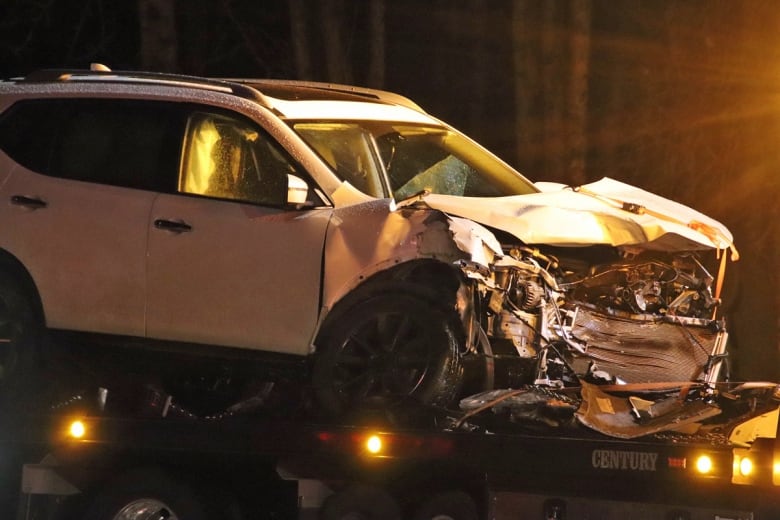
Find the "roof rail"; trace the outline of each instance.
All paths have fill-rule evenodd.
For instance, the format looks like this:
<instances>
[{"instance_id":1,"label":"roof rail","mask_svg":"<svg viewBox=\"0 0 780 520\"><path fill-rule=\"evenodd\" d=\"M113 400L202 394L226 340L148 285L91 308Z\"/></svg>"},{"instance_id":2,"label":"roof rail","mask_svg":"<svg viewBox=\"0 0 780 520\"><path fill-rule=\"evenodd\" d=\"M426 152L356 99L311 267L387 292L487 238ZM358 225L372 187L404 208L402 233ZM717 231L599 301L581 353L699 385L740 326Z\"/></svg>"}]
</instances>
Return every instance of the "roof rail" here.
<instances>
[{"instance_id":1,"label":"roof rail","mask_svg":"<svg viewBox=\"0 0 780 520\"><path fill-rule=\"evenodd\" d=\"M403 95L378 89L333 83L275 79L233 78L214 78L167 73L139 71L113 71L103 64L92 63L89 69L39 69L16 81L20 83L75 82L151 83L163 85L198 88L226 92L254 101L267 108L273 108L273 104L265 96L286 97L293 99L320 98L362 99L403 106L421 112L425 112L419 105Z\"/></svg>"},{"instance_id":2,"label":"roof rail","mask_svg":"<svg viewBox=\"0 0 780 520\"><path fill-rule=\"evenodd\" d=\"M197 88L226 92L255 101L267 107L271 106L265 96L250 86L242 83L233 83L225 80L178 74L138 71L114 71L100 64L91 64L90 69L41 69L33 72L17 81L22 83L63 82L105 82L128 83L150 83L162 85Z\"/></svg>"},{"instance_id":3,"label":"roof rail","mask_svg":"<svg viewBox=\"0 0 780 520\"><path fill-rule=\"evenodd\" d=\"M418 104L403 95L378 89L349 85L333 83L297 80L275 79L229 78L221 78L228 82L248 85L270 96L274 96L273 91L279 91L293 94L293 90L327 93L350 96L354 98L361 98L374 100L386 103L399 105L419 111L425 112Z\"/></svg>"}]
</instances>

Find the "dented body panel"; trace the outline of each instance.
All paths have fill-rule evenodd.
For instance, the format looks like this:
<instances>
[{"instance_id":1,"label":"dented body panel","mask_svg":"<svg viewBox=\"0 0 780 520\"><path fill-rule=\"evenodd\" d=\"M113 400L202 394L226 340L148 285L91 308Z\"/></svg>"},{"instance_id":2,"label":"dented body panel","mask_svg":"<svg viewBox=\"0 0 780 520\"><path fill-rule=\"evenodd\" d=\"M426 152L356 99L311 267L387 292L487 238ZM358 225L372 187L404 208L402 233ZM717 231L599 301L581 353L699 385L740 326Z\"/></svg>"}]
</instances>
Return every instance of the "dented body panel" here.
<instances>
[{"instance_id":1,"label":"dented body panel","mask_svg":"<svg viewBox=\"0 0 780 520\"><path fill-rule=\"evenodd\" d=\"M392 212L392 200L380 200L336 209L328 229L325 251L323 297L323 306L329 308L371 276L400 264L418 259L434 259L450 265L466 255L455 246L449 233L444 216L435 211L407 209Z\"/></svg>"},{"instance_id":2,"label":"dented body panel","mask_svg":"<svg viewBox=\"0 0 780 520\"><path fill-rule=\"evenodd\" d=\"M733 245L733 239L728 229L720 223L690 208L612 179L605 178L599 181L572 189L562 185L555 192L547 185L547 192L490 199L463 198L436 194L425 195L425 202L433 208L474 220L510 233L526 244L543 244L555 246L579 246L599 244L614 246L637 246L643 249L666 251L684 251L714 249L727 249Z\"/></svg>"}]
</instances>

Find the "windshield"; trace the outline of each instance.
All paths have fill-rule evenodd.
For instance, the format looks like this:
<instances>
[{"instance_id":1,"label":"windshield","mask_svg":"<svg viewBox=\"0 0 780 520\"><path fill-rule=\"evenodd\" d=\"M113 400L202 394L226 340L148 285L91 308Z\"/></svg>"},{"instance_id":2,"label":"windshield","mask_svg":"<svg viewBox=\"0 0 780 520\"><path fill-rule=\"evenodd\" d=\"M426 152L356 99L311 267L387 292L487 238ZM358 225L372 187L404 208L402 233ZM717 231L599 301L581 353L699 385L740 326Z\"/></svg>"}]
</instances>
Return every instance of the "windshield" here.
<instances>
[{"instance_id":1,"label":"windshield","mask_svg":"<svg viewBox=\"0 0 780 520\"><path fill-rule=\"evenodd\" d=\"M382 198L390 196L397 200L403 200L425 190L437 194L474 197L495 197L534 193L538 191L533 184L494 156L464 136L444 127L418 124L361 121L357 122L309 122L293 123L293 128L331 167L339 177L371 196Z\"/></svg>"}]
</instances>

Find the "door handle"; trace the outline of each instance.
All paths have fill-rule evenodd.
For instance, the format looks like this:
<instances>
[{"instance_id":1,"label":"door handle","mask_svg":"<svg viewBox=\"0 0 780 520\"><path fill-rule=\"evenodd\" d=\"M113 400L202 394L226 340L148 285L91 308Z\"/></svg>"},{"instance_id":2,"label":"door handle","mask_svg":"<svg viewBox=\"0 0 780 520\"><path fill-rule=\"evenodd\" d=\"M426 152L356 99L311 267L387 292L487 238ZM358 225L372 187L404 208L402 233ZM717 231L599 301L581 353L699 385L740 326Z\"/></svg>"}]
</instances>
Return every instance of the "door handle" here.
<instances>
[{"instance_id":1,"label":"door handle","mask_svg":"<svg viewBox=\"0 0 780 520\"><path fill-rule=\"evenodd\" d=\"M188 232L192 231L192 226L184 222L168 220L166 219L155 219L154 224L155 228L166 231L177 233Z\"/></svg>"},{"instance_id":2,"label":"door handle","mask_svg":"<svg viewBox=\"0 0 780 520\"><path fill-rule=\"evenodd\" d=\"M47 207L48 203L39 198L35 197L29 197L21 195L13 195L10 200L12 204L16 205L23 206L30 209L39 209Z\"/></svg>"}]
</instances>

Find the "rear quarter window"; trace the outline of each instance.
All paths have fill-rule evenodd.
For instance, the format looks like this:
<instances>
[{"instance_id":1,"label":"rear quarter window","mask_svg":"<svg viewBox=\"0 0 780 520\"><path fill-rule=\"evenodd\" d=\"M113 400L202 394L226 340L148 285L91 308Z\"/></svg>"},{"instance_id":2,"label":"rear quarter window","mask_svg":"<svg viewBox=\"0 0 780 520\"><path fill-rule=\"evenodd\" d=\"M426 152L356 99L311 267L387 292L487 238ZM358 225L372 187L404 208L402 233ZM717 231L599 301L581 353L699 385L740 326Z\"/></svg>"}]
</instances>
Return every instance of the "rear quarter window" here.
<instances>
[{"instance_id":1,"label":"rear quarter window","mask_svg":"<svg viewBox=\"0 0 780 520\"><path fill-rule=\"evenodd\" d=\"M0 148L16 162L28 169L41 173L46 173L48 166L53 145L56 127L51 121L59 120L59 112L62 108L62 104L55 101L44 102L38 101L22 101L16 103L0 116Z\"/></svg>"},{"instance_id":2,"label":"rear quarter window","mask_svg":"<svg viewBox=\"0 0 780 520\"><path fill-rule=\"evenodd\" d=\"M184 128L184 112L173 103L110 99L48 99L18 102L0 119L0 145L12 159L27 168L42 174L74 180L156 191L174 191L176 182Z\"/></svg>"}]
</instances>

